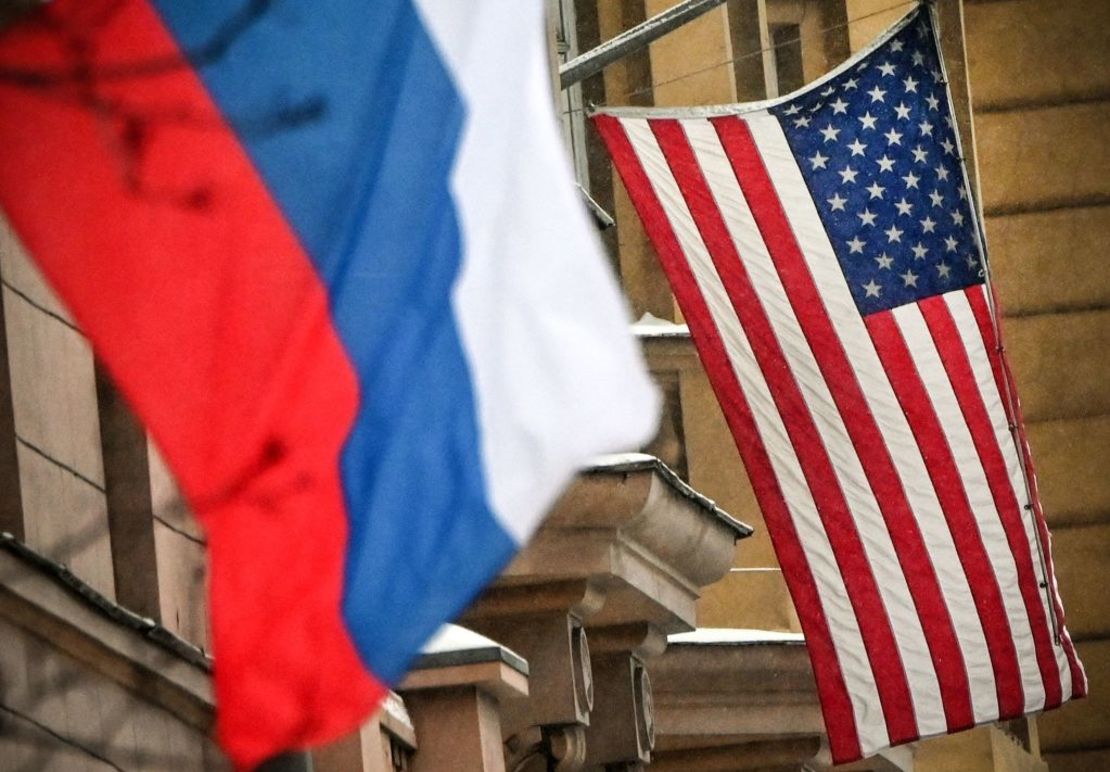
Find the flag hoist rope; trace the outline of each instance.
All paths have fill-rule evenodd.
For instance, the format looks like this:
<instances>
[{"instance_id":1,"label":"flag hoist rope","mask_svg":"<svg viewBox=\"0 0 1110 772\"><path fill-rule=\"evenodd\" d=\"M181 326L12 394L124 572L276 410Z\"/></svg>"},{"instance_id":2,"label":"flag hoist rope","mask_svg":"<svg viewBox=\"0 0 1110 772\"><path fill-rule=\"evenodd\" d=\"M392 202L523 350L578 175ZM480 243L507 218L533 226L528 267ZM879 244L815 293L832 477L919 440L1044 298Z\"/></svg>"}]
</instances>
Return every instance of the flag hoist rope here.
<instances>
[{"instance_id":1,"label":"flag hoist rope","mask_svg":"<svg viewBox=\"0 0 1110 772\"><path fill-rule=\"evenodd\" d=\"M1046 596L1048 613L1055 645L1060 646L1060 626L1056 611L1054 580L1048 564L1047 553L1048 545L1044 544L1035 505L1036 487L1032 477L1032 466L1022 433L1022 419L1018 411L1018 401L1015 385L1001 336L1000 317L987 252L982 199L978 173L975 178L975 186L971 185L967 162L959 130L954 130L959 161L964 183L973 204L970 209L979 241L979 252L986 292L986 296L1004 388L1008 417L1008 428L1018 455L1027 500L1023 508L1031 519L1041 572L1040 585ZM935 0L921 0L930 15L941 71L941 77L953 115L953 122L958 123L952 91L942 46L940 19ZM967 89L968 127L974 147L974 129L971 119L970 85Z\"/></svg>"}]
</instances>

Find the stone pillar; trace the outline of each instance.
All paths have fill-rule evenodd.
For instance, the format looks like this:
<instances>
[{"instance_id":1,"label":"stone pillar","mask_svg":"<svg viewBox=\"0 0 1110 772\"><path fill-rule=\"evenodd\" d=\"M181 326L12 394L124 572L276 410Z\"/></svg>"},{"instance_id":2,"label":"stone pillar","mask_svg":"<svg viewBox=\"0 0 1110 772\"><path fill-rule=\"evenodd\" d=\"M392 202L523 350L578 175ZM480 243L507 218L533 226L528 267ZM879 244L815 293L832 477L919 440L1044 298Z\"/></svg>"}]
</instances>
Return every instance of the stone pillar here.
<instances>
[{"instance_id":1,"label":"stone pillar","mask_svg":"<svg viewBox=\"0 0 1110 772\"><path fill-rule=\"evenodd\" d=\"M312 753L312 772L395 772L400 769L408 772L413 769L411 761L417 746L415 729L404 702L396 692L389 692L378 712L357 731L326 746L316 749Z\"/></svg>"},{"instance_id":2,"label":"stone pillar","mask_svg":"<svg viewBox=\"0 0 1110 772\"><path fill-rule=\"evenodd\" d=\"M421 745L420 750L412 756L411 772L436 772L449 769L470 772L505 772L505 760L502 748L502 729L498 706L528 695L528 665L519 655L490 639L454 625L447 625L429 643L400 688Z\"/></svg>"},{"instance_id":3,"label":"stone pillar","mask_svg":"<svg viewBox=\"0 0 1110 772\"><path fill-rule=\"evenodd\" d=\"M634 769L650 760L654 724L650 680L643 662L664 651L667 632L692 629L699 589L721 578L733 560L735 541L751 531L691 489L654 457L635 454L616 457L579 475L529 544L464 616L464 623L514 648L530 661L532 689L529 697L504 703L502 712L509 767L521 770Z\"/></svg>"},{"instance_id":4,"label":"stone pillar","mask_svg":"<svg viewBox=\"0 0 1110 772\"><path fill-rule=\"evenodd\" d=\"M515 650L529 662L531 692L504 701L502 733L505 739L507 760L512 769L524 763L523 769L543 769L546 761L554 762L560 770L580 769L585 759L584 742L595 693L590 648L582 619L599 609L604 596L595 584L585 580L570 580L521 587L507 586L489 591L464 615L465 623Z\"/></svg>"},{"instance_id":5,"label":"stone pillar","mask_svg":"<svg viewBox=\"0 0 1110 772\"><path fill-rule=\"evenodd\" d=\"M0 287L0 530L10 533L20 540L25 540L13 406L12 386L8 358L8 346L4 314L6 287Z\"/></svg>"},{"instance_id":6,"label":"stone pillar","mask_svg":"<svg viewBox=\"0 0 1110 772\"><path fill-rule=\"evenodd\" d=\"M95 367L97 399L114 580L117 602L142 616L161 621L161 614L152 504L146 433L112 382L102 363L97 360Z\"/></svg>"}]
</instances>

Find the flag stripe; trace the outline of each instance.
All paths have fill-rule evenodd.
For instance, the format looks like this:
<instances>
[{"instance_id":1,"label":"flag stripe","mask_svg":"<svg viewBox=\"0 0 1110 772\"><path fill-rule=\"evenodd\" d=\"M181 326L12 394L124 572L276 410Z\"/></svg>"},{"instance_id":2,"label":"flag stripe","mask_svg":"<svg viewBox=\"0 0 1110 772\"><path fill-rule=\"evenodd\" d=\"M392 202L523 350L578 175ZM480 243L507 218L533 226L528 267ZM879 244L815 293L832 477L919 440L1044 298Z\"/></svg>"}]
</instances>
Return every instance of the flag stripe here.
<instances>
[{"instance_id":1,"label":"flag stripe","mask_svg":"<svg viewBox=\"0 0 1110 772\"><path fill-rule=\"evenodd\" d=\"M1004 401L997 388L997 383L978 323L969 300L970 291L945 295L944 299L966 351L994 431L995 441L1003 456L1014 491L1021 501L1029 501L1030 493L1037 502L1035 480L1030 479L1028 487L1018 450L1016 434L1010 431ZM1021 546L1022 553L1029 557L1037 582L1036 596L1045 620L1051 620L1053 614L1051 593L1045 581L1046 563L1041 559L1037 530L1038 526L1036 512L1027 508L1020 512L1020 521L1025 539ZM1052 645L1051 650L1059 680L1059 696L1061 703L1071 691L1071 676L1065 650L1059 645ZM983 287L974 288L982 298Z\"/></svg>"},{"instance_id":2,"label":"flag stripe","mask_svg":"<svg viewBox=\"0 0 1110 772\"><path fill-rule=\"evenodd\" d=\"M348 526L339 471L340 453L358 405L355 369L330 318L326 288L270 190L159 16L147 2L120 3L90 41L114 63L178 61L184 65L114 83L107 92L118 109L135 111L140 152L130 158L121 136L112 136L117 119L49 92L0 81L0 201L19 235L68 306L172 466L188 501L206 529L211 560L210 593L220 740L238 765L254 764L278 750L327 741L359 724L385 692L384 684L366 671L339 613ZM68 74L74 66L71 49L58 44L56 29L87 29L88 6L80 0L57 1L42 8L54 18L4 30L3 65ZM159 119L158 105L172 105L172 120ZM244 597L255 604L242 614Z\"/></svg>"},{"instance_id":3,"label":"flag stripe","mask_svg":"<svg viewBox=\"0 0 1110 772\"><path fill-rule=\"evenodd\" d=\"M227 120L327 289L330 318L357 376L359 399L340 462L349 533L344 570L343 616L364 661L389 684L401 679L412 656L445 619L455 617L494 570L508 559L516 545L490 508L488 471L477 452L481 439L471 364L450 299L467 255L449 182L468 106L411 0L324 0L294 23L281 23L276 12L263 13L249 33L235 40L234 55L220 57L197 70L219 113ZM233 14L221 3L191 4L152 0L183 50L201 49L219 22ZM291 105L317 106L325 118L260 132L256 125ZM456 517L459 500L469 501L469 517Z\"/></svg>"},{"instance_id":4,"label":"flag stripe","mask_svg":"<svg viewBox=\"0 0 1110 772\"><path fill-rule=\"evenodd\" d=\"M971 720L991 720L998 712L992 668L971 588L963 571L955 544L943 519L918 517L929 555L922 555L921 573L936 573L944 598L936 597L937 605L923 623L930 631L928 645L942 685L945 712L949 727L965 725ZM715 131L705 120L688 120L681 122L736 246L784 345L784 349L795 361L790 365L800 378L816 379L817 372L775 270ZM868 378L866 366L860 366L858 355L853 363L868 384L867 393L877 414L882 416L884 433L899 468L912 479L926 479L926 466L901 409L891 393L891 406L879 403L882 379ZM906 489L916 513L939 511L941 505L927 484ZM954 629L957 636L940 645L947 629ZM857 352L866 348L865 339L852 348ZM973 694L969 688L969 678L977 685ZM936 621L949 622L951 628L932 623ZM806 362L799 366L800 356Z\"/></svg>"},{"instance_id":5,"label":"flag stripe","mask_svg":"<svg viewBox=\"0 0 1110 772\"><path fill-rule=\"evenodd\" d=\"M920 541L915 553L905 556L913 564L901 575L892 543L859 461L851 454L841 454L836 465L837 474L855 488L852 500L867 550L889 610L904 610L891 621L903 630L925 630L909 643L915 655L906 664L921 687L914 696L921 733L937 733L951 726L966 725L973 719L962 653L932 565ZM723 237L731 241L718 249L711 247L722 275L733 265L742 262L731 244L742 245L744 264L781 347L772 340L769 355L772 370L780 360L787 363L797 382L806 386L806 408L819 426L828 446L848 447L850 441L831 394L823 388L824 381L816 376L819 371L800 324L786 299L787 295L715 131L707 122L692 120L682 124L697 153L697 163L710 179L716 204L712 217L723 217L729 232ZM738 311L749 303L742 293L731 292ZM915 593L923 623L919 626L910 593ZM970 591L964 583L964 595L970 604ZM938 695L938 677L945 687Z\"/></svg>"},{"instance_id":6,"label":"flag stripe","mask_svg":"<svg viewBox=\"0 0 1110 772\"><path fill-rule=\"evenodd\" d=\"M977 613L983 629L992 667L991 689L997 696L988 713L976 709L977 720L994 720L1000 709L1007 712L1024 703L1015 648L997 580L994 574L965 491L963 479L908 346L891 312L881 312L867 316L868 328L924 454L929 460L928 472L941 503L943 513L956 543L960 563L967 578L975 589L974 597Z\"/></svg>"},{"instance_id":7,"label":"flag stripe","mask_svg":"<svg viewBox=\"0 0 1110 772\"><path fill-rule=\"evenodd\" d=\"M1073 698L1085 697L1087 693L1087 679L1065 625L1064 612L1056 581L1050 544L1050 538L1037 485L1037 480L1023 420L1020 416L1020 403L1015 393L1012 406L1009 400L1002 398L1006 414L1017 433L1025 461L1025 473L1032 491L1035 519L1044 557L1063 656L1066 660L1066 667L1061 667L1061 673L1067 672L1070 682L1070 693ZM986 294L991 289L971 287L966 290L965 295L980 332L980 336L994 376L996 387L1000 394L1007 394L1007 383L1013 383L1008 363L997 336ZM1013 415L1015 409L1019 413L1016 420ZM1066 687L1062 694L1069 694Z\"/></svg>"},{"instance_id":8,"label":"flag stripe","mask_svg":"<svg viewBox=\"0 0 1110 772\"><path fill-rule=\"evenodd\" d=\"M637 129L636 123L598 115L595 122L615 161L670 279L726 417L732 429L757 494L797 610L811 636L810 653L822 702L831 706L824 713L833 753L842 758L858 758L861 752L860 739L865 736L875 748L887 740L881 717L870 714L871 722L861 722L852 697L874 691L868 671L854 664L852 652L862 650L862 643L843 643L846 628L854 628L854 616L841 617L836 628L831 630L825 607L830 600L822 597L813 573L812 541L821 544L822 538L807 539L805 548L798 529L806 527L804 517L797 524L786 505L780 485L795 481L794 487L803 491L802 502L811 500L799 473L782 475L776 472L721 336L726 330L719 329L701 292L673 228L645 170L650 160L640 161L641 146L634 148L629 136ZM764 422L774 417L774 410L758 411ZM850 691L845 678L855 671L856 675ZM738 330L728 330L726 336L742 336ZM638 134L652 137L645 125ZM831 552L822 563L832 564Z\"/></svg>"},{"instance_id":9,"label":"flag stripe","mask_svg":"<svg viewBox=\"0 0 1110 772\"><path fill-rule=\"evenodd\" d=\"M884 517L897 521L891 532L915 533L916 525L910 516L906 500L865 398L820 296L798 245L796 231L788 220L765 166L766 152L761 154L748 127L751 121L715 119L714 123L759 228L797 315L845 424L860 461L864 463L867 479L878 500L885 504ZM904 652L900 648L897 662L889 652L871 651L871 662L884 702L891 742L905 742L919 735L907 676L901 662ZM848 574L847 582L865 581L863 574ZM875 621L860 621L866 630ZM888 608L883 622L890 625ZM861 448L869 449L868 453L859 453Z\"/></svg>"},{"instance_id":10,"label":"flag stripe","mask_svg":"<svg viewBox=\"0 0 1110 772\"><path fill-rule=\"evenodd\" d=\"M1021 696L1017 704L1024 705L1041 690L1029 622L1020 596L1014 592L1017 582L1016 569L998 518L990 486L952 384L945 369L932 334L916 304L894 308L893 315L914 356L915 361L961 474L964 488L976 518L976 526L982 535L982 542L999 590L1017 657L1018 672L1013 678Z\"/></svg>"},{"instance_id":11,"label":"flag stripe","mask_svg":"<svg viewBox=\"0 0 1110 772\"><path fill-rule=\"evenodd\" d=\"M903 649L896 640L887 611L892 602L885 601L859 530L850 512L864 508L861 490L853 503L847 500L844 484L839 479L826 450L828 443L811 410L790 370L782 365L788 361L733 246L680 127L676 122L654 121L651 126L708 249L740 325L752 342L752 350L785 426L830 541L852 605L855 610L881 698L888 707L888 732L895 737L902 728L890 718L900 701L910 699L900 654Z\"/></svg>"},{"instance_id":12,"label":"flag stripe","mask_svg":"<svg viewBox=\"0 0 1110 772\"><path fill-rule=\"evenodd\" d=\"M956 325L942 295L919 302L919 308L937 346L944 367L951 381L963 415L971 432L972 440L984 468L1005 537L1013 557L1020 593L1031 630L1042 687L1032 694L1027 693L1026 708L1013 715L1020 715L1027 710L1056 707L1061 701L1059 674L1044 608L1041 604L1038 577L1033 565L1022 519L1023 510L1019 502L980 389Z\"/></svg>"}]
</instances>

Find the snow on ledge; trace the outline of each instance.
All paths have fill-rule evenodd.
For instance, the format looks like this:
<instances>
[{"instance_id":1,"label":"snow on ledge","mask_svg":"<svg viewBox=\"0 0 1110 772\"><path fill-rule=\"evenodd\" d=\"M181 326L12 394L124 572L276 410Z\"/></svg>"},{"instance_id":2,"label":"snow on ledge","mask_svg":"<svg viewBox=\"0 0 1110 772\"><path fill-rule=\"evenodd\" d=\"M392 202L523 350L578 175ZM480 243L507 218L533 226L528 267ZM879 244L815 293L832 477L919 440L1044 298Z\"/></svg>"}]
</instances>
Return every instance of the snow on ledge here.
<instances>
[{"instance_id":1,"label":"snow on ledge","mask_svg":"<svg viewBox=\"0 0 1110 772\"><path fill-rule=\"evenodd\" d=\"M687 324L677 324L668 320L658 318L649 313L645 313L639 320L631 325L633 335L640 338L689 337L689 329Z\"/></svg>"},{"instance_id":2,"label":"snow on ledge","mask_svg":"<svg viewBox=\"0 0 1110 772\"><path fill-rule=\"evenodd\" d=\"M691 632L668 635L668 645L749 645L772 644L804 644L804 637L801 633L735 628L699 628Z\"/></svg>"}]
</instances>

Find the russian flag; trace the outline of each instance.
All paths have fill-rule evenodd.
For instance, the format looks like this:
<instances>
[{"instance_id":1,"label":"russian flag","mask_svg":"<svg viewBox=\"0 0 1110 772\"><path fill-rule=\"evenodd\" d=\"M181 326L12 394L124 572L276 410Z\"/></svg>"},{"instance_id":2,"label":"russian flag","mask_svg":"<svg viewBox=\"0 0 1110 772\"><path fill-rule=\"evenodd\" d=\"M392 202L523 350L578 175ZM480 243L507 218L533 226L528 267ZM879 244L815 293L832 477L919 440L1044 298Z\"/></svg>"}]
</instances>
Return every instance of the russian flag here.
<instances>
[{"instance_id":1,"label":"russian flag","mask_svg":"<svg viewBox=\"0 0 1110 772\"><path fill-rule=\"evenodd\" d=\"M358 726L438 624L455 616L526 539L577 465L592 453L636 446L653 430L657 400L627 329L624 310L572 185L553 118L541 1L292 0L55 0L0 35L0 205L113 374L165 454L208 535L219 737L238 766L251 766L277 751L324 742Z\"/></svg>"}]
</instances>

